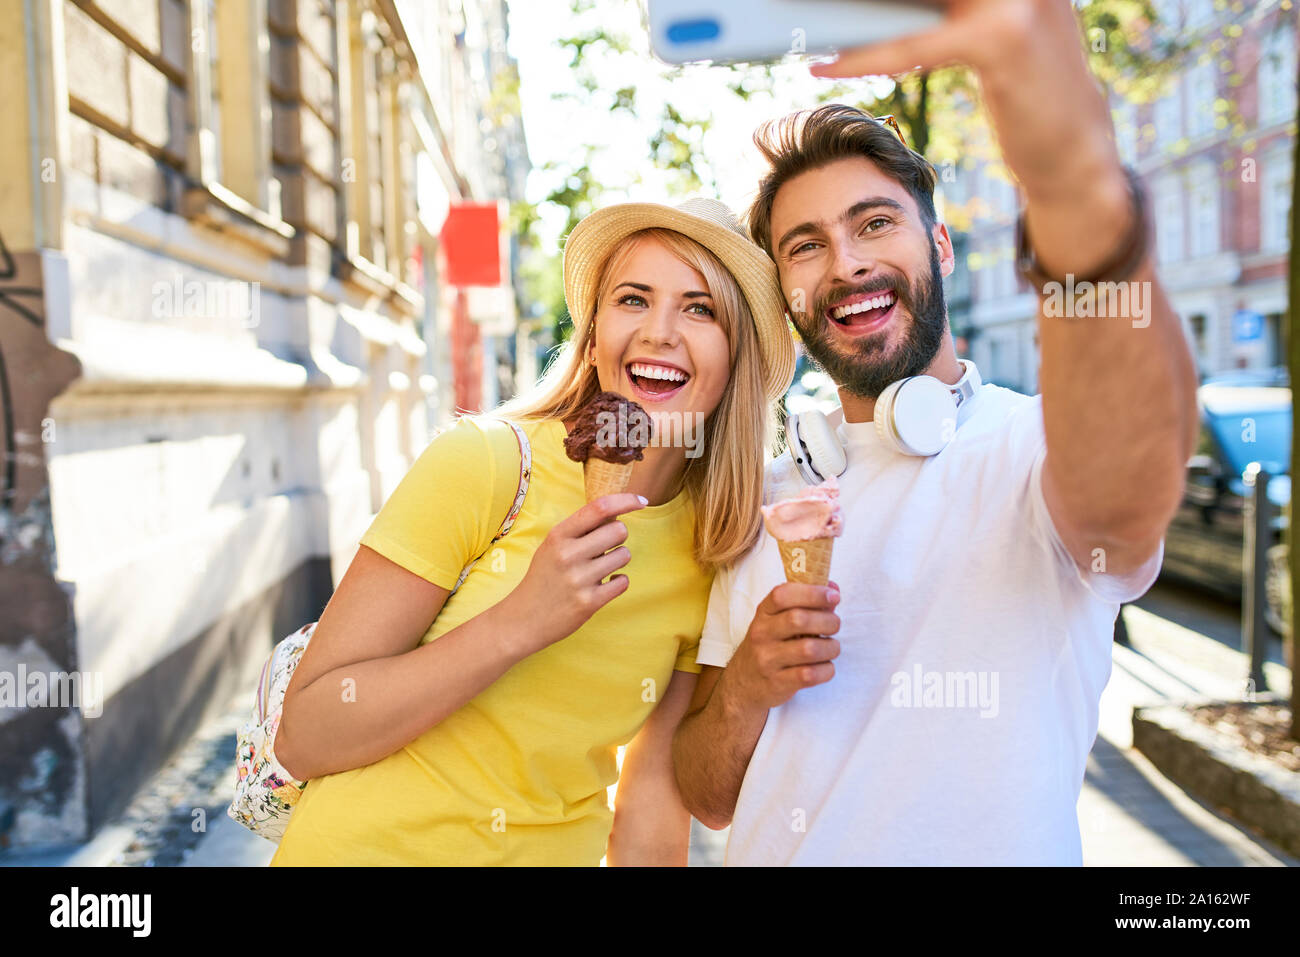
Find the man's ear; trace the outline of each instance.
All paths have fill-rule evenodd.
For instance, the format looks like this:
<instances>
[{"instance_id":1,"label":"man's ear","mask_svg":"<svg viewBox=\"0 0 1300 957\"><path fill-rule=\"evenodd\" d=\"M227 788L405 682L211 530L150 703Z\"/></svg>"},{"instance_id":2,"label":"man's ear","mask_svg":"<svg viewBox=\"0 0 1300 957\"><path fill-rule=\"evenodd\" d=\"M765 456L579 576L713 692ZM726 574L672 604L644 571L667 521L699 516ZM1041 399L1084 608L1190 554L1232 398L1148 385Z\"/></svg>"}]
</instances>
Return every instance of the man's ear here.
<instances>
[{"instance_id":1,"label":"man's ear","mask_svg":"<svg viewBox=\"0 0 1300 957\"><path fill-rule=\"evenodd\" d=\"M939 262L941 275L945 277L950 275L955 269L955 258L950 237L944 223L938 222L932 228L932 238L938 248Z\"/></svg>"}]
</instances>

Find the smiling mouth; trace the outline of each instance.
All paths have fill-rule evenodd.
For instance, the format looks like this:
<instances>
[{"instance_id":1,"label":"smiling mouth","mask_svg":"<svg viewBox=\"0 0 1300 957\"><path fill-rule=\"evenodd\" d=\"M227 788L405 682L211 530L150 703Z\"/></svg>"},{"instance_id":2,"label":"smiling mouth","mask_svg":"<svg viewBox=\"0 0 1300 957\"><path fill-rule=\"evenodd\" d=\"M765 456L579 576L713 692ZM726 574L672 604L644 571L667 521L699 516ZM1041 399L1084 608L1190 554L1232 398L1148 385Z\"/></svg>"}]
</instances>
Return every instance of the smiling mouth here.
<instances>
[{"instance_id":1,"label":"smiling mouth","mask_svg":"<svg viewBox=\"0 0 1300 957\"><path fill-rule=\"evenodd\" d=\"M872 331L882 326L891 318L897 303L897 295L891 291L885 291L871 295L860 295L851 297L851 301L831 308L825 311L826 318L839 327L855 334Z\"/></svg>"},{"instance_id":2,"label":"smiling mouth","mask_svg":"<svg viewBox=\"0 0 1300 957\"><path fill-rule=\"evenodd\" d=\"M681 391L690 380L691 376L680 369L654 364L638 362L632 362L625 365L625 370L638 399L650 401L660 401L671 397Z\"/></svg>"}]
</instances>

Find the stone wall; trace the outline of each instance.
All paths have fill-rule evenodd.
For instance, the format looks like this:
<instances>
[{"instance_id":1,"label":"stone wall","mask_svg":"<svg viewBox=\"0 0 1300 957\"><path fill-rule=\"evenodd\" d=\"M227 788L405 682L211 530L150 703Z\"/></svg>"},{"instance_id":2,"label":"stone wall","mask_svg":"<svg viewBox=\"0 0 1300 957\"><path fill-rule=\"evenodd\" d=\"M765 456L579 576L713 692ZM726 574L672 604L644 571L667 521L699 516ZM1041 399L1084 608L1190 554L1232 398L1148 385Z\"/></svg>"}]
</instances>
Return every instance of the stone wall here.
<instances>
[{"instance_id":1,"label":"stone wall","mask_svg":"<svg viewBox=\"0 0 1300 957\"><path fill-rule=\"evenodd\" d=\"M52 706L47 696L17 677L26 674L66 674L79 670L70 593L55 577L56 552L45 445L55 438L48 405L81 372L76 359L52 345L46 335L42 263L37 252L10 253L0 236L0 523L0 668L0 681L8 679L0 714L0 847L17 838L30 843L83 838L88 828L82 712L72 700Z\"/></svg>"}]
</instances>

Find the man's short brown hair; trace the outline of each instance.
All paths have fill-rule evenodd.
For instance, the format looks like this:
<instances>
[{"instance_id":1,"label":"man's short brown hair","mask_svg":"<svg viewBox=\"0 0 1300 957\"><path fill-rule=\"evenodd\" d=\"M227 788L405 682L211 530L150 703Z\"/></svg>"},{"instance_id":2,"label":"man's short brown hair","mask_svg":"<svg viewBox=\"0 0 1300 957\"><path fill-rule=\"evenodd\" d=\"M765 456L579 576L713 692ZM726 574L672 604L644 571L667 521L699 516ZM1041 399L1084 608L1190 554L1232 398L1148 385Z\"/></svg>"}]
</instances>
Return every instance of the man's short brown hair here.
<instances>
[{"instance_id":1,"label":"man's short brown hair","mask_svg":"<svg viewBox=\"0 0 1300 957\"><path fill-rule=\"evenodd\" d=\"M932 197L937 178L934 168L924 157L907 147L889 127L857 108L842 104L830 104L811 110L797 112L764 124L754 133L754 141L771 167L760 181L757 196L747 213L747 223L753 240L775 258L771 233L771 214L775 196L781 185L796 176L843 158L862 157L872 162L906 189L915 201L928 233L938 219Z\"/></svg>"}]
</instances>

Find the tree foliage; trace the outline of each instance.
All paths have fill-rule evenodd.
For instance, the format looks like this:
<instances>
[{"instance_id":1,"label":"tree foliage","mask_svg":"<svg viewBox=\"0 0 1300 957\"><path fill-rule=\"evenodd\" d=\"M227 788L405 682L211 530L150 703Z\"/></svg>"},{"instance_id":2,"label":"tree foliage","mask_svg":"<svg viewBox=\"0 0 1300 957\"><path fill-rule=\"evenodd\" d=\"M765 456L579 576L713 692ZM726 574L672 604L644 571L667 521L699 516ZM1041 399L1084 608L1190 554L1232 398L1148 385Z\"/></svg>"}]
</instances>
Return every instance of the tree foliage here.
<instances>
[{"instance_id":1,"label":"tree foliage","mask_svg":"<svg viewBox=\"0 0 1300 957\"><path fill-rule=\"evenodd\" d=\"M570 0L571 12L585 27L558 41L570 52L569 63L578 90L556 96L577 99L588 112L657 117L646 143L647 165L667 172L670 188L678 193L717 193L716 174L701 146L713 120L692 95L691 71L700 67L661 67L675 93L661 106L647 107L641 90L631 83L605 89L597 78L596 65L614 58L648 56L643 6L640 10L640 35L634 36L607 25L615 20L611 10L632 8L638 0L602 0L599 20L593 22L595 0ZM882 84L863 81L822 83L811 101L788 105L790 109L844 101L876 115L895 115L909 145L941 170L972 162L986 163L995 175L1010 178L999 162L996 144L985 119L975 78L968 69L960 66L915 73ZM1162 94L1170 77L1187 66L1190 55L1226 56L1221 43L1193 51L1178 24L1160 25L1151 0L1075 0L1090 64L1102 85L1133 102L1147 102ZM603 145L580 130L572 130L573 148L565 161L542 167L560 180L540 203L564 210L564 235L602 201L602 186L590 170ZM724 85L739 104L764 95L775 98L777 85L772 66L709 67L730 72ZM948 206L944 213L953 229L967 229L979 207L978 197L962 207ZM564 335L566 317L562 295L544 302L557 337ZM561 252L525 235L524 241L559 268ZM515 225L531 233L540 222L536 213L521 212Z\"/></svg>"}]
</instances>

